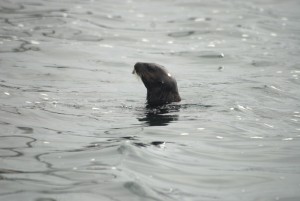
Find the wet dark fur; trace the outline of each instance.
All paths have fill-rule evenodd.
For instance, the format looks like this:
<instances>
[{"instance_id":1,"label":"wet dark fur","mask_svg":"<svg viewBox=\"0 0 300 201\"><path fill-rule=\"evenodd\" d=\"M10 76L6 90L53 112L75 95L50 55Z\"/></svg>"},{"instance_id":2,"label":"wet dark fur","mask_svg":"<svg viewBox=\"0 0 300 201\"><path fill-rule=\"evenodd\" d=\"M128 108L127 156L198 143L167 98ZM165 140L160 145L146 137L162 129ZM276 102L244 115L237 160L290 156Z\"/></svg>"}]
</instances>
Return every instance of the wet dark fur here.
<instances>
[{"instance_id":1,"label":"wet dark fur","mask_svg":"<svg viewBox=\"0 0 300 201\"><path fill-rule=\"evenodd\" d=\"M133 73L136 73L140 77L144 84L147 89L147 101L148 105L153 106L157 106L162 105L173 102L177 102L182 101L178 92L177 83L174 77L172 77L164 67L160 65L152 63L143 63L139 62L135 64Z\"/></svg>"}]
</instances>

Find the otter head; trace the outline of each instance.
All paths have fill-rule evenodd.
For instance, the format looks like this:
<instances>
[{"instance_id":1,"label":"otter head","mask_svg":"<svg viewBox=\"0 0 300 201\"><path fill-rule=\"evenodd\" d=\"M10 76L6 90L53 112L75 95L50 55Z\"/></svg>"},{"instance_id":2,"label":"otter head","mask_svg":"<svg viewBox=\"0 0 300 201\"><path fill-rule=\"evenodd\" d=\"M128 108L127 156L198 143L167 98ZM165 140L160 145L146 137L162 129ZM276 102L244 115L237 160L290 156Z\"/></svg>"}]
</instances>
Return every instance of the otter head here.
<instances>
[{"instance_id":1,"label":"otter head","mask_svg":"<svg viewBox=\"0 0 300 201\"><path fill-rule=\"evenodd\" d=\"M162 66L157 64L151 63L143 63L139 62L134 65L133 73L136 73L140 77L144 84L147 89L147 101L148 105L152 106L161 105L173 102L177 102L182 101L178 92L177 83L174 77Z\"/></svg>"}]
</instances>

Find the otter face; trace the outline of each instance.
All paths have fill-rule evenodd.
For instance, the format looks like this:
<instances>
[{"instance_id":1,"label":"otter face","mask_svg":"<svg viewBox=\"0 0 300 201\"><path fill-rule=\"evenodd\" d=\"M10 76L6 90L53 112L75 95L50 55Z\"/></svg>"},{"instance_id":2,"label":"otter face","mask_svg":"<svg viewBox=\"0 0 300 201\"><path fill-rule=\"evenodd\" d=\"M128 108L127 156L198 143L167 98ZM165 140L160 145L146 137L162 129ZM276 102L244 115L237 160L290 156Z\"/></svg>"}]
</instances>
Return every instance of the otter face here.
<instances>
[{"instance_id":1,"label":"otter face","mask_svg":"<svg viewBox=\"0 0 300 201\"><path fill-rule=\"evenodd\" d=\"M151 63L143 63L139 62L134 65L134 69L133 73L135 73L140 77L144 84L147 89L147 103L150 105L160 105L173 102L179 102L181 99L178 92L177 84L176 80L172 76L163 66L157 64Z\"/></svg>"}]
</instances>

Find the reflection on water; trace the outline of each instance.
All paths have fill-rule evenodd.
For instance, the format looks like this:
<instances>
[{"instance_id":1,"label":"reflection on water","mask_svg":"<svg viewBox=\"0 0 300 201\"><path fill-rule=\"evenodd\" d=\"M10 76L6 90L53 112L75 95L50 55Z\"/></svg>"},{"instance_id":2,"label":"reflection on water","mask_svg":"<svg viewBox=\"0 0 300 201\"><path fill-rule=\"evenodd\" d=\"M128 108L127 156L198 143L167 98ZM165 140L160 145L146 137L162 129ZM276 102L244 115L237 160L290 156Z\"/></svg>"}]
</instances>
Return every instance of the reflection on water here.
<instances>
[{"instance_id":1,"label":"reflection on water","mask_svg":"<svg viewBox=\"0 0 300 201\"><path fill-rule=\"evenodd\" d=\"M143 0L111 1L77 0L73 1L3 0L0 4L0 201L23 200L44 201L67 200L101 200L105 201L126 200L226 200L300 200L299 153L300 122L299 59L299 1L256 0L246 1L195 1L153 1ZM130 72L137 61L160 63L175 74L182 100L179 104L147 109L145 102L145 88Z\"/></svg>"},{"instance_id":2,"label":"reflection on water","mask_svg":"<svg viewBox=\"0 0 300 201\"><path fill-rule=\"evenodd\" d=\"M138 120L142 122L145 122L146 126L165 126L172 122L176 122L178 119L178 113L180 110L181 105L167 105L165 106L153 108L147 108L143 117L139 117ZM175 113L176 111L176 115L171 113Z\"/></svg>"}]
</instances>

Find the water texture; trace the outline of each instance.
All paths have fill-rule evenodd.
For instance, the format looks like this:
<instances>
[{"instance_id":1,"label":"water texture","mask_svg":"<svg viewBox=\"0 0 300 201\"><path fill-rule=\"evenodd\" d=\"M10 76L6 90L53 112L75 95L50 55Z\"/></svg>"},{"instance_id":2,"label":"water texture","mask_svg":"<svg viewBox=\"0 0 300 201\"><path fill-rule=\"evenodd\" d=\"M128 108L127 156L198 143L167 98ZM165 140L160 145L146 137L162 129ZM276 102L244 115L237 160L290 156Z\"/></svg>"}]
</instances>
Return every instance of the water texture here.
<instances>
[{"instance_id":1,"label":"water texture","mask_svg":"<svg viewBox=\"0 0 300 201\"><path fill-rule=\"evenodd\" d=\"M269 201L273 200L300 201L300 61L299 57L300 51L300 4L298 0L251 0L247 1L231 0L163 0L129 0L125 1L111 0L1 0L0 5L0 201L30 200L35 201L83 200L120 201L128 200L133 201ZM145 107L146 90L141 81L132 74L133 66L137 61L158 63L167 67L177 80L182 101L162 108L150 109Z\"/></svg>"}]
</instances>

